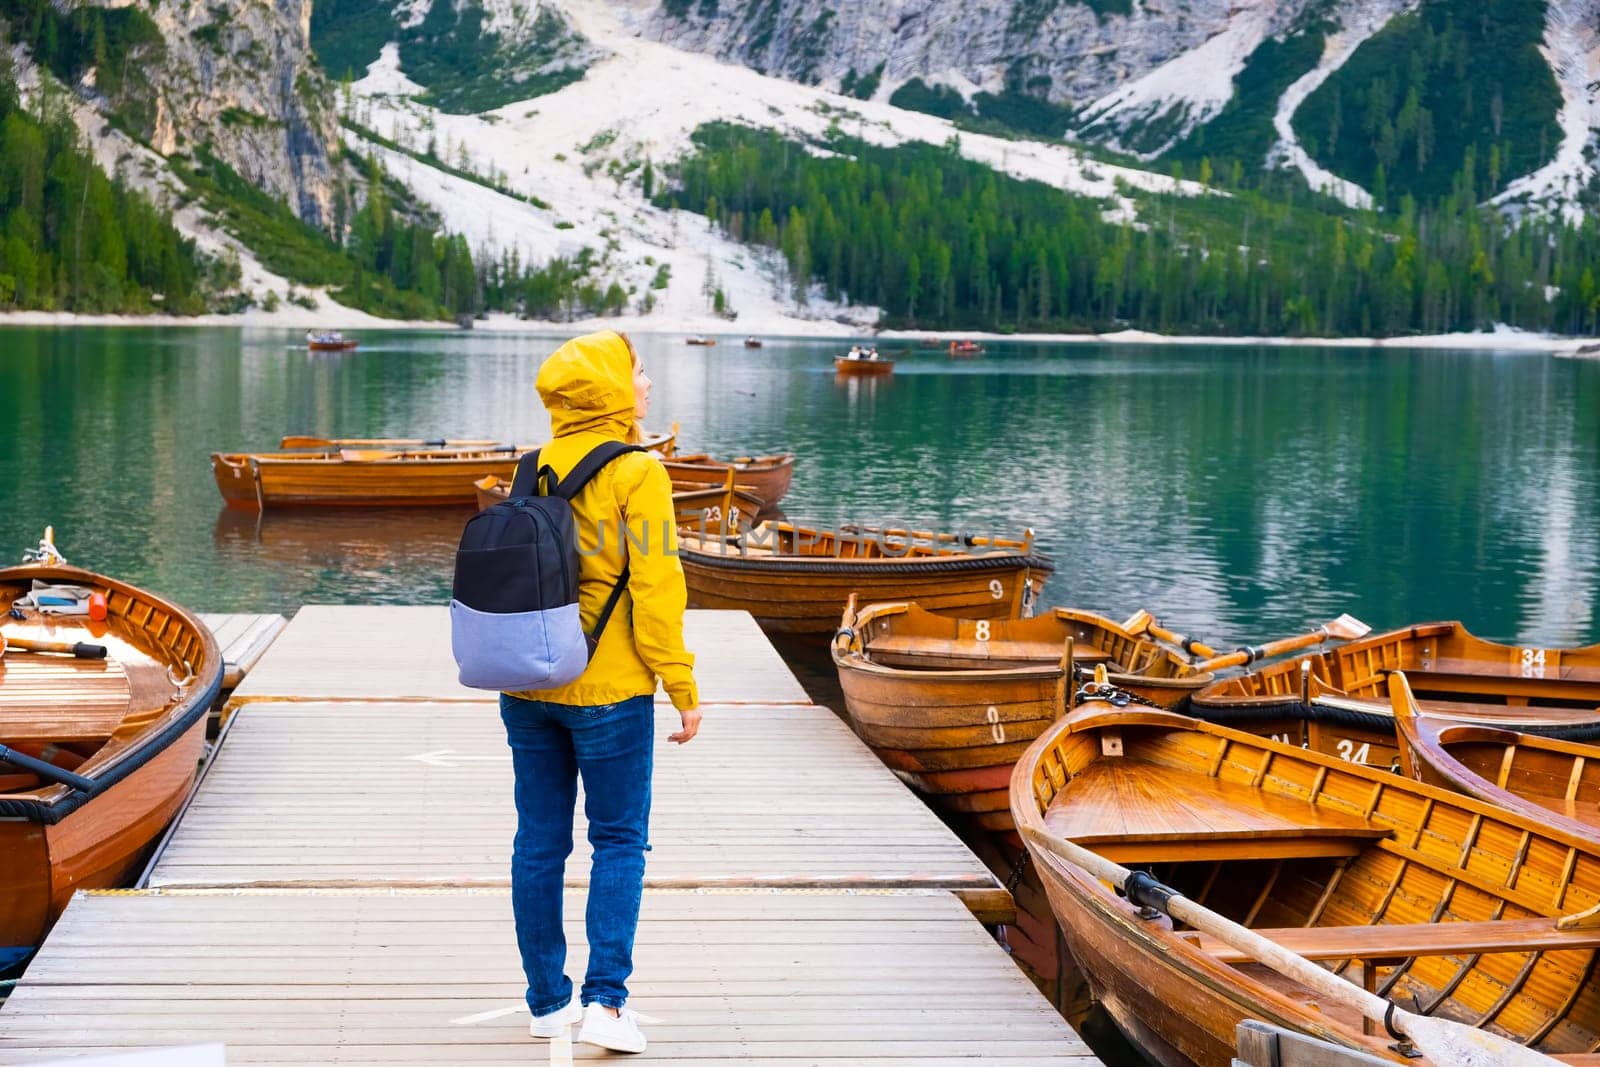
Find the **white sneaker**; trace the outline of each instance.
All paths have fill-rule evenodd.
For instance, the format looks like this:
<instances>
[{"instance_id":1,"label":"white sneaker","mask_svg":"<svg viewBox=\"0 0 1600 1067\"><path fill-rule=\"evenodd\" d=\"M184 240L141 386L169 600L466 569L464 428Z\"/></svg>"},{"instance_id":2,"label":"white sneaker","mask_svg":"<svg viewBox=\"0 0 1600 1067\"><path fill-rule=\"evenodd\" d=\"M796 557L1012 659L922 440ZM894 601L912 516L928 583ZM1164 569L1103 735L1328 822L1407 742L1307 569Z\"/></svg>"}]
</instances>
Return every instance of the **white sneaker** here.
<instances>
[{"instance_id":1,"label":"white sneaker","mask_svg":"<svg viewBox=\"0 0 1600 1067\"><path fill-rule=\"evenodd\" d=\"M540 1016L535 1016L530 1023L529 1032L531 1037L547 1039L558 1037L571 1026L579 1022L583 1017L583 1008L575 991L568 1004L553 1012Z\"/></svg>"},{"instance_id":2,"label":"white sneaker","mask_svg":"<svg viewBox=\"0 0 1600 1067\"><path fill-rule=\"evenodd\" d=\"M619 1016L613 1017L607 1009L598 1003L590 1003L584 1010L582 1026L577 1037L578 1041L618 1052L639 1053L646 1049L646 1039L639 1027L639 1015L626 1006L620 1009Z\"/></svg>"}]
</instances>

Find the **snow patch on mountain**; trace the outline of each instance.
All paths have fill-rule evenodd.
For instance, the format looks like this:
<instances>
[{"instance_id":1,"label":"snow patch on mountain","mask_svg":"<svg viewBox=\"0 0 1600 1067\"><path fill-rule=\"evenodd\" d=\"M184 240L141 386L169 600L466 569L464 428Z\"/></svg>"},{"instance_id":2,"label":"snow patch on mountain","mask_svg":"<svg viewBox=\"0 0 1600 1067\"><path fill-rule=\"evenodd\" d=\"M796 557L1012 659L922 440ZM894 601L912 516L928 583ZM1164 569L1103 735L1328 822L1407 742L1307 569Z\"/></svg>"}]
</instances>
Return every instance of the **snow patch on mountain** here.
<instances>
[{"instance_id":1,"label":"snow patch on mountain","mask_svg":"<svg viewBox=\"0 0 1600 1067\"><path fill-rule=\"evenodd\" d=\"M1274 116L1274 127L1279 137L1268 155L1268 164L1298 170L1312 189L1329 194L1352 208L1365 209L1372 207L1372 195L1356 183L1340 177L1316 163L1303 148L1292 125L1293 117L1303 102L1335 72L1343 66L1361 45L1398 15L1415 9L1419 0L1362 0L1342 7L1339 12L1340 26L1326 40L1322 56L1316 67L1292 83L1280 98Z\"/></svg>"},{"instance_id":2,"label":"snow patch on mountain","mask_svg":"<svg viewBox=\"0 0 1600 1067\"><path fill-rule=\"evenodd\" d=\"M1515 211L1534 204L1538 210L1559 214L1574 226L1582 221L1585 211L1582 199L1596 177L1595 156L1600 125L1600 0L1549 0L1543 51L1557 79L1563 102L1557 119L1564 135L1552 162L1514 181L1492 202Z\"/></svg>"},{"instance_id":3,"label":"snow patch on mountain","mask_svg":"<svg viewBox=\"0 0 1600 1067\"><path fill-rule=\"evenodd\" d=\"M843 320L858 327L876 320L876 310L828 305L813 291L799 304L780 257L733 241L695 214L657 208L641 194L639 168L646 158L658 168L690 150L692 132L702 124L724 121L771 129L800 140L814 140L838 129L878 145L959 140L962 155L1012 175L1105 201L1111 218L1130 219L1135 208L1117 184L1152 192L1207 193L1200 184L1093 161L1065 145L1010 140L959 131L946 120L783 80L633 36L613 4L597 0L566 0L563 12L581 34L607 52L580 80L550 94L477 115L451 115L422 104L399 68L397 50L390 46L353 89L356 122L418 152L432 142L442 157L550 205L548 210L384 150L384 164L478 249L492 253L515 249L525 263L540 263L590 246L601 259L600 278L620 280L636 302L652 292L662 322L707 315L707 280L722 288L744 329L750 321ZM671 270L665 290L650 288L663 263Z\"/></svg>"},{"instance_id":4,"label":"snow patch on mountain","mask_svg":"<svg viewBox=\"0 0 1600 1067\"><path fill-rule=\"evenodd\" d=\"M1219 114L1234 94L1234 80L1248 59L1273 30L1284 6L1273 0L1247 0L1231 10L1226 28L1205 42L1093 102L1080 113L1080 133L1090 137L1103 136L1107 144L1145 159L1156 158L1195 128ZM1157 145L1140 151L1118 142L1117 131L1143 127L1164 121L1166 137Z\"/></svg>"}]
</instances>

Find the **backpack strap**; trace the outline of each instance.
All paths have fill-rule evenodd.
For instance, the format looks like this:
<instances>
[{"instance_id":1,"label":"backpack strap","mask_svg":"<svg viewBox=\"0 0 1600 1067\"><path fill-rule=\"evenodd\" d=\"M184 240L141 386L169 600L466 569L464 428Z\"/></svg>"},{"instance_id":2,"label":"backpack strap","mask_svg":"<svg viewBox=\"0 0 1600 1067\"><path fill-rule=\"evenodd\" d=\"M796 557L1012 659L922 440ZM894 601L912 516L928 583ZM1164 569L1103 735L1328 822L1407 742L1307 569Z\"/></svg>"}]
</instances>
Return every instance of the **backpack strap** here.
<instances>
[{"instance_id":1,"label":"backpack strap","mask_svg":"<svg viewBox=\"0 0 1600 1067\"><path fill-rule=\"evenodd\" d=\"M552 495L571 501L596 475L606 464L626 453L648 451L643 447L608 440L592 449L552 491ZM596 650L599 640L629 583L630 569L626 563L596 620L594 628L586 637L591 658Z\"/></svg>"},{"instance_id":2,"label":"backpack strap","mask_svg":"<svg viewBox=\"0 0 1600 1067\"><path fill-rule=\"evenodd\" d=\"M554 487L550 495L558 496L570 502L596 475L604 466L619 456L631 452L645 452L645 448L640 445L631 445L608 440L595 447Z\"/></svg>"},{"instance_id":3,"label":"backpack strap","mask_svg":"<svg viewBox=\"0 0 1600 1067\"><path fill-rule=\"evenodd\" d=\"M523 455L518 462L508 498L515 499L537 494L540 450L537 449Z\"/></svg>"}]
</instances>

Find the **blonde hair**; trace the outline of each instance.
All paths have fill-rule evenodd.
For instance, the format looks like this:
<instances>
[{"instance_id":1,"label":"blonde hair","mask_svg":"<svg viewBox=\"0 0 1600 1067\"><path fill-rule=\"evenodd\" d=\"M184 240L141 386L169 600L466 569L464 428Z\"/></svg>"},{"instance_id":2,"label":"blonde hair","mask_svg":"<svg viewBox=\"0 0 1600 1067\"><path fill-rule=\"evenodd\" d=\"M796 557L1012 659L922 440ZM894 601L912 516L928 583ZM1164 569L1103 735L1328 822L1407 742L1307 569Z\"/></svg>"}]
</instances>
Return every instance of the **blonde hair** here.
<instances>
[{"instance_id":1,"label":"blonde hair","mask_svg":"<svg viewBox=\"0 0 1600 1067\"><path fill-rule=\"evenodd\" d=\"M636 371L640 367L641 361L636 349L627 333L617 330L617 336L623 341L631 356L631 366ZM643 440L643 430L639 422L636 418L632 423L625 443L632 444L641 444Z\"/></svg>"}]
</instances>

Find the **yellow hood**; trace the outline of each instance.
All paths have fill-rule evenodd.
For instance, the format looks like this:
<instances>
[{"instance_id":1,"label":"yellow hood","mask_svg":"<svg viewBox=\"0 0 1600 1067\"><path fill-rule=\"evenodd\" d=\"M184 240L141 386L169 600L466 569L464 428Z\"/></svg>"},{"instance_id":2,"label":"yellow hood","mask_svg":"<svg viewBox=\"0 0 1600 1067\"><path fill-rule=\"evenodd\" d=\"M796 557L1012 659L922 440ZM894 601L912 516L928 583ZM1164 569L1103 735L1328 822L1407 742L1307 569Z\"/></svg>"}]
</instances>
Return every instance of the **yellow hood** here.
<instances>
[{"instance_id":1,"label":"yellow hood","mask_svg":"<svg viewBox=\"0 0 1600 1067\"><path fill-rule=\"evenodd\" d=\"M555 438L586 431L600 433L619 440L629 440L633 429L635 404L632 357L626 342L615 331L605 331L582 336L566 342L541 364L536 380L537 390L550 416Z\"/></svg>"}]
</instances>

